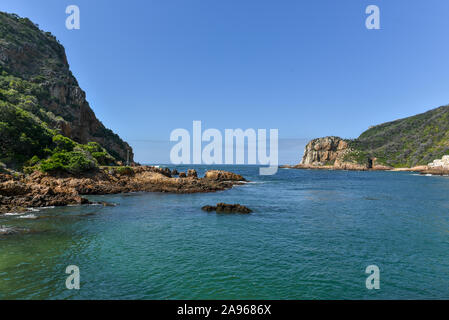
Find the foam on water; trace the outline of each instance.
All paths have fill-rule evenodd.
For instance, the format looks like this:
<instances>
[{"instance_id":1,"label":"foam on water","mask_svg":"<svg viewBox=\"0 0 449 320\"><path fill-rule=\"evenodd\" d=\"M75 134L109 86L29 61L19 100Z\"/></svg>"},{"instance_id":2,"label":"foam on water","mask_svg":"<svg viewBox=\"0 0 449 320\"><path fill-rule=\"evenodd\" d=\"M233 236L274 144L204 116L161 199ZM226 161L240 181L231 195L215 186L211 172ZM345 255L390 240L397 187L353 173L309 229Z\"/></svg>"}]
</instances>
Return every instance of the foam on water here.
<instances>
[{"instance_id":1,"label":"foam on water","mask_svg":"<svg viewBox=\"0 0 449 320\"><path fill-rule=\"evenodd\" d=\"M28 215L24 215L18 216L18 218L23 219L37 219L38 217L34 214L26 214Z\"/></svg>"}]
</instances>

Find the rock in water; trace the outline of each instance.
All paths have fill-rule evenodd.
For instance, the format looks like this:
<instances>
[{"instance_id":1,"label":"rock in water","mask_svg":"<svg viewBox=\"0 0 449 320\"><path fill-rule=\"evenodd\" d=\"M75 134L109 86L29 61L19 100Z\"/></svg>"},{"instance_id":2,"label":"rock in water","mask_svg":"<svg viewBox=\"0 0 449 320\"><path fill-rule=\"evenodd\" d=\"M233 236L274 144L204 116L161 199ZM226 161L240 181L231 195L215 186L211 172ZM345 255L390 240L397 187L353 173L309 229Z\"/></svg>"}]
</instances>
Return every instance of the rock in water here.
<instances>
[{"instance_id":1,"label":"rock in water","mask_svg":"<svg viewBox=\"0 0 449 320\"><path fill-rule=\"evenodd\" d=\"M180 172L179 174L179 178L186 178L186 173L184 172Z\"/></svg>"},{"instance_id":2,"label":"rock in water","mask_svg":"<svg viewBox=\"0 0 449 320\"><path fill-rule=\"evenodd\" d=\"M233 213L248 214L252 212L252 210L245 206L238 204L231 204L219 203L215 206L211 206L207 205L202 207L202 210L209 212L215 211L218 213Z\"/></svg>"},{"instance_id":3,"label":"rock in water","mask_svg":"<svg viewBox=\"0 0 449 320\"><path fill-rule=\"evenodd\" d=\"M242 176L234 173L225 171L217 170L211 170L207 171L204 178L211 180L220 181L246 181Z\"/></svg>"}]
</instances>

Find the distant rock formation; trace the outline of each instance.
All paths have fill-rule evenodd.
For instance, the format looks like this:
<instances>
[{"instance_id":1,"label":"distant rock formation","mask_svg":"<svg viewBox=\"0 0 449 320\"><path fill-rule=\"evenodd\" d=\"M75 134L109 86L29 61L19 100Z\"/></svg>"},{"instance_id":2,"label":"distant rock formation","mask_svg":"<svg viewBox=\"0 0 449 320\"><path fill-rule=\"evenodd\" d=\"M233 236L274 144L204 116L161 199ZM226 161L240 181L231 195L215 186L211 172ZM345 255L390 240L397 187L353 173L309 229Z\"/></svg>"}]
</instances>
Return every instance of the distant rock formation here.
<instances>
[{"instance_id":1,"label":"distant rock formation","mask_svg":"<svg viewBox=\"0 0 449 320\"><path fill-rule=\"evenodd\" d=\"M432 169L440 168L442 169L449 170L449 155L446 155L441 158L442 159L437 159L428 164L428 167Z\"/></svg>"},{"instance_id":2,"label":"distant rock formation","mask_svg":"<svg viewBox=\"0 0 449 320\"><path fill-rule=\"evenodd\" d=\"M314 165L316 166L333 165L337 159L341 160L342 157L345 153L348 148L348 143L344 140L338 137L330 136L331 137L318 138L311 141L306 145L301 163L303 165Z\"/></svg>"},{"instance_id":3,"label":"distant rock formation","mask_svg":"<svg viewBox=\"0 0 449 320\"><path fill-rule=\"evenodd\" d=\"M302 161L298 166L330 166L334 167L347 166L351 167L355 165L368 168L399 168L420 169L431 161L430 166L439 167L446 164L442 157L449 154L449 146L447 142L449 133L449 104L430 110L426 112L405 118L372 126L355 139L343 139L336 137L329 137L314 139L306 147Z\"/></svg>"},{"instance_id":4,"label":"distant rock formation","mask_svg":"<svg viewBox=\"0 0 449 320\"><path fill-rule=\"evenodd\" d=\"M449 155L445 155L440 159L436 159L429 163L424 170L420 170L422 174L443 175L449 175Z\"/></svg>"},{"instance_id":5,"label":"distant rock formation","mask_svg":"<svg viewBox=\"0 0 449 320\"><path fill-rule=\"evenodd\" d=\"M377 164L377 158L368 156L370 155L350 146L351 141L334 136L329 136L312 140L306 145L301 163L295 166L281 166L285 168L308 169L356 170L389 170L393 167Z\"/></svg>"}]
</instances>

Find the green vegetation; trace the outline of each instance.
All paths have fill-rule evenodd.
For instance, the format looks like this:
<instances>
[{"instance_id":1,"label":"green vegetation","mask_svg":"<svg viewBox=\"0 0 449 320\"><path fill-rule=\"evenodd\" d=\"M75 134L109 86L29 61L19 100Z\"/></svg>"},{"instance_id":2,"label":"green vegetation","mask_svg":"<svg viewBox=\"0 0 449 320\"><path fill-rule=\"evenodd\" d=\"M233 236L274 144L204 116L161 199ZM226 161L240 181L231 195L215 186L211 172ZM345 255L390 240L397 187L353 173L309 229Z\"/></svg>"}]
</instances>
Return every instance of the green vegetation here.
<instances>
[{"instance_id":1,"label":"green vegetation","mask_svg":"<svg viewBox=\"0 0 449 320\"><path fill-rule=\"evenodd\" d=\"M3 70L0 75L0 161L10 167L20 170L25 166L27 172L37 169L47 172L62 171L73 173L78 173L96 168L100 165L106 165L115 164L115 159L102 147L98 143L90 142L85 145L79 144L69 138L59 134L58 130L49 128L48 123L54 124L63 121L52 113L44 110L38 105L38 96L43 94L38 84L12 76Z\"/></svg>"},{"instance_id":2,"label":"green vegetation","mask_svg":"<svg viewBox=\"0 0 449 320\"><path fill-rule=\"evenodd\" d=\"M102 165L116 165L116 159L98 143L92 142L81 144L63 135L61 128L71 128L77 106L68 97L66 88L77 85L76 80L69 70L65 55L64 49L50 33L42 31L27 18L21 18L16 15L0 12L0 52L6 53L7 60L0 60L0 161L2 171L8 167L16 170L28 172L39 170L46 172L61 172L78 173L95 169ZM100 126L98 136L108 144L125 144L118 136ZM55 86L59 91L51 93ZM107 136L111 136L112 140L108 140Z\"/></svg>"},{"instance_id":3,"label":"green vegetation","mask_svg":"<svg viewBox=\"0 0 449 320\"><path fill-rule=\"evenodd\" d=\"M55 171L60 170L74 172L89 170L94 166L116 164L116 159L124 161L129 149L132 161L132 150L120 137L107 128L98 120L85 99L85 94L78 85L77 81L70 71L64 48L51 33L40 30L38 26L26 18L21 18L15 14L0 12L0 160L6 167L16 170L38 168L44 171ZM101 141L101 144L88 141Z\"/></svg>"},{"instance_id":4,"label":"green vegetation","mask_svg":"<svg viewBox=\"0 0 449 320\"><path fill-rule=\"evenodd\" d=\"M86 145L79 144L70 139L59 134L57 134L52 139L55 146L51 156L45 160L36 164L36 157L30 160L31 164L35 163L34 166L44 172L48 172L63 171L75 174L95 169L97 169L99 165L109 165L115 163L115 159L107 153L107 151L98 144L94 142L90 142Z\"/></svg>"},{"instance_id":5,"label":"green vegetation","mask_svg":"<svg viewBox=\"0 0 449 320\"><path fill-rule=\"evenodd\" d=\"M90 142L86 145L79 145L83 150L91 154L93 158L97 161L99 165L112 165L116 163L116 162L115 158L110 155L101 145L95 142Z\"/></svg>"},{"instance_id":6,"label":"green vegetation","mask_svg":"<svg viewBox=\"0 0 449 320\"><path fill-rule=\"evenodd\" d=\"M126 166L120 166L115 168L115 171L121 175L130 175L134 174L134 171L132 167Z\"/></svg>"},{"instance_id":7,"label":"green vegetation","mask_svg":"<svg viewBox=\"0 0 449 320\"><path fill-rule=\"evenodd\" d=\"M30 112L20 107L20 102L16 105L2 99L0 102L0 161L13 167L19 167L27 160L34 156L43 157L47 154L47 149L52 145L52 137L55 133L53 130L49 129L46 123ZM2 89L0 86L0 94Z\"/></svg>"},{"instance_id":8,"label":"green vegetation","mask_svg":"<svg viewBox=\"0 0 449 320\"><path fill-rule=\"evenodd\" d=\"M368 157L377 158L377 163L397 167L410 167L418 165L424 165L449 153L449 106L443 106L424 113L375 126L362 133L359 138L349 142L350 147L358 154L348 154L348 158L352 157L356 162L365 161Z\"/></svg>"},{"instance_id":9,"label":"green vegetation","mask_svg":"<svg viewBox=\"0 0 449 320\"><path fill-rule=\"evenodd\" d=\"M43 161L39 165L39 169L44 172L52 172L63 171L71 173L76 174L92 170L98 168L98 163L88 152L81 149L77 148L77 150L68 152L58 152L54 153L51 157Z\"/></svg>"},{"instance_id":10,"label":"green vegetation","mask_svg":"<svg viewBox=\"0 0 449 320\"><path fill-rule=\"evenodd\" d=\"M368 153L360 150L357 150L357 148L354 142L354 141L349 140L348 143L351 149L351 151L345 154L342 161L347 162L356 163L360 164L367 165L370 157Z\"/></svg>"},{"instance_id":11,"label":"green vegetation","mask_svg":"<svg viewBox=\"0 0 449 320\"><path fill-rule=\"evenodd\" d=\"M107 151L98 144L94 142L90 142L86 145L79 144L70 139L59 134L52 137L54 148L51 152L51 156L41 161L36 155L28 161L24 172L31 172L35 170L40 170L44 172L66 172L74 174L78 174L84 172L97 169L101 165L108 165L115 164L115 159L107 153Z\"/></svg>"}]
</instances>

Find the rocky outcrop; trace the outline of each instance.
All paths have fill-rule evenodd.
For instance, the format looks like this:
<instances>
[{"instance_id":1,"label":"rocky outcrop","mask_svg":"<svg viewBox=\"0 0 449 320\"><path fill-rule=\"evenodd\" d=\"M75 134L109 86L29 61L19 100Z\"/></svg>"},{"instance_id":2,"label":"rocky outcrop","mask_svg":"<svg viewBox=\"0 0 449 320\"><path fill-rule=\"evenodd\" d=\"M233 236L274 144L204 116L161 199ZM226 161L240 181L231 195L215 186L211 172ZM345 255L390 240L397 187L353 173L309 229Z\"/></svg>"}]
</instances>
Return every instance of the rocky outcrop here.
<instances>
[{"instance_id":1,"label":"rocky outcrop","mask_svg":"<svg viewBox=\"0 0 449 320\"><path fill-rule=\"evenodd\" d=\"M187 177L190 178L197 178L198 176L197 171L193 169L189 169L187 172Z\"/></svg>"},{"instance_id":2,"label":"rocky outcrop","mask_svg":"<svg viewBox=\"0 0 449 320\"><path fill-rule=\"evenodd\" d=\"M428 164L429 169L439 169L449 170L449 155L446 155L441 158L442 159L437 159Z\"/></svg>"},{"instance_id":3,"label":"rocky outcrop","mask_svg":"<svg viewBox=\"0 0 449 320\"><path fill-rule=\"evenodd\" d=\"M376 163L377 159L366 154L359 150L354 150L350 145L350 141L334 136L313 139L306 145L301 163L293 166L281 166L281 168L308 169L342 170L355 170L359 171L370 170L391 170L393 167L378 164Z\"/></svg>"},{"instance_id":4,"label":"rocky outcrop","mask_svg":"<svg viewBox=\"0 0 449 320\"><path fill-rule=\"evenodd\" d=\"M100 143L113 156L119 160L126 161L129 151L129 160L133 162L133 155L132 148L117 135L107 128L98 120L86 99L86 94L79 86L77 81L70 70L64 47L48 32L42 31L27 18L20 18L16 15L0 12L0 71L4 70L10 74L38 85L40 92L36 96L38 104L46 112L50 112L56 116L48 125L54 129L60 130L62 134L82 144L92 141ZM41 116L36 112L37 117Z\"/></svg>"},{"instance_id":5,"label":"rocky outcrop","mask_svg":"<svg viewBox=\"0 0 449 320\"><path fill-rule=\"evenodd\" d=\"M0 213L11 212L21 212L26 211L26 208L33 207L38 207L61 206L72 204L79 204L88 203L87 199L81 197L77 191L71 187L52 184L44 185L36 181L24 179L25 178L16 179L9 175L2 175L3 182L0 183Z\"/></svg>"},{"instance_id":6,"label":"rocky outcrop","mask_svg":"<svg viewBox=\"0 0 449 320\"><path fill-rule=\"evenodd\" d=\"M246 181L242 176L231 172L216 170L210 170L205 173L205 179L216 181Z\"/></svg>"},{"instance_id":7,"label":"rocky outcrop","mask_svg":"<svg viewBox=\"0 0 449 320\"><path fill-rule=\"evenodd\" d=\"M0 174L0 213L26 211L26 208L33 207L63 206L70 204L81 204L89 202L81 195L94 195L113 194L142 191L149 192L192 193L223 191L241 183L237 181L221 181L204 178L176 178L168 177L166 170L154 167L140 166L141 167L108 168L75 176L65 173L54 175L45 174L37 171L27 176L23 175L16 177L9 174ZM221 176L231 176L236 174L219 170Z\"/></svg>"},{"instance_id":8,"label":"rocky outcrop","mask_svg":"<svg viewBox=\"0 0 449 320\"><path fill-rule=\"evenodd\" d=\"M318 138L311 141L306 145L301 163L303 165L321 166L326 165L333 165L336 160L339 159L341 164L341 159L345 152L348 148L348 143L344 140L338 137L332 136L330 137Z\"/></svg>"},{"instance_id":9,"label":"rocky outcrop","mask_svg":"<svg viewBox=\"0 0 449 320\"><path fill-rule=\"evenodd\" d=\"M445 155L440 159L436 159L434 160L430 163L422 170L419 171L423 174L442 175L449 175L449 155Z\"/></svg>"},{"instance_id":10,"label":"rocky outcrop","mask_svg":"<svg viewBox=\"0 0 449 320\"><path fill-rule=\"evenodd\" d=\"M238 204L233 204L219 203L215 206L210 206L208 205L201 208L204 211L210 212L215 211L218 213L233 213L248 214L252 212L252 210L245 206Z\"/></svg>"}]
</instances>

